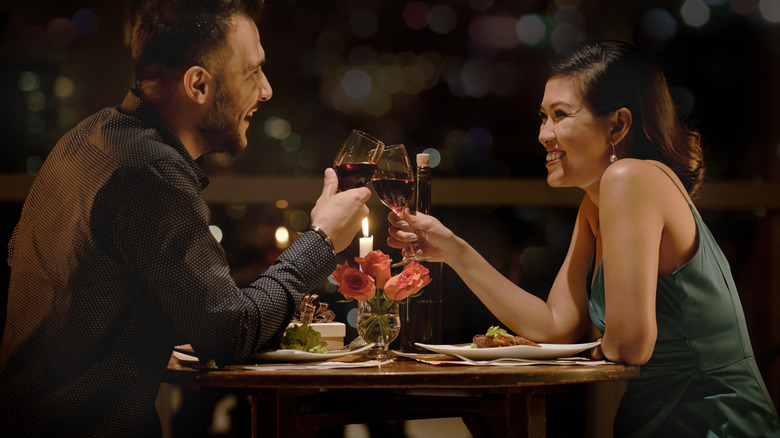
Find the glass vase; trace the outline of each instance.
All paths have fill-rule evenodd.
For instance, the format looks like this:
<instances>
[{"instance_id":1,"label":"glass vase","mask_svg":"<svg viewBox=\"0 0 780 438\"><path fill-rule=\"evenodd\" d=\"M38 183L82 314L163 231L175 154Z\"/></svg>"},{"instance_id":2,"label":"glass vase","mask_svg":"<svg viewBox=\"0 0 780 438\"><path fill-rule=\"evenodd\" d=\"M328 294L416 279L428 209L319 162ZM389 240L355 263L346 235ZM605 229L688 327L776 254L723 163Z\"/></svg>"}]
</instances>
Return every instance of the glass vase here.
<instances>
[{"instance_id":1,"label":"glass vase","mask_svg":"<svg viewBox=\"0 0 780 438\"><path fill-rule=\"evenodd\" d=\"M392 360L395 356L388 349L389 345L399 334L401 327L398 302L386 298L380 289L369 301L358 302L358 313L357 324L358 334L368 343L374 343L374 346L363 355L369 359L384 360Z\"/></svg>"}]
</instances>

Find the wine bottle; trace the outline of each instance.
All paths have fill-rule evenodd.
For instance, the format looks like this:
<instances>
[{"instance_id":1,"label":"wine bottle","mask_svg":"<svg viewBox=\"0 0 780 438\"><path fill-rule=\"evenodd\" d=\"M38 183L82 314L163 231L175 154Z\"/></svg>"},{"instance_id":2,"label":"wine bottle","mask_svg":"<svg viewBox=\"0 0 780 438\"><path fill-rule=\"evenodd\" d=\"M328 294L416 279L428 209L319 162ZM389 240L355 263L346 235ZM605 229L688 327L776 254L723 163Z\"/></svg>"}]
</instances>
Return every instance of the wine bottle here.
<instances>
[{"instance_id":1,"label":"wine bottle","mask_svg":"<svg viewBox=\"0 0 780 438\"><path fill-rule=\"evenodd\" d=\"M402 322L400 336L400 349L405 352L426 352L429 351L415 346L415 342L430 344L442 344L443 318L442 275L443 264L439 262L424 262L420 263L428 269L432 280L417 296L411 297L402 305L400 310ZM426 214L431 214L431 178L430 155L422 153L416 156L417 163L414 199L409 205L414 207L416 211Z\"/></svg>"}]
</instances>

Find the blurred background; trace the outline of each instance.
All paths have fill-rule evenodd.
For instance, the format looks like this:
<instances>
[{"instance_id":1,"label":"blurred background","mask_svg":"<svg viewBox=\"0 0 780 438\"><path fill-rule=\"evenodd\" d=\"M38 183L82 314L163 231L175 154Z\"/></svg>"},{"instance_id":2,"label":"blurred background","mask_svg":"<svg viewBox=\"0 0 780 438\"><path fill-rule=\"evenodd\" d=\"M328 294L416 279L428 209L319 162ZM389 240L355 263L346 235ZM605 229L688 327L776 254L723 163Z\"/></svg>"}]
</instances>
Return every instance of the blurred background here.
<instances>
[{"instance_id":1,"label":"blurred background","mask_svg":"<svg viewBox=\"0 0 780 438\"><path fill-rule=\"evenodd\" d=\"M265 269L309 221L308 214L321 189L322 174L351 128L365 130L389 144L404 143L411 155L422 152L432 154L434 214L518 284L544 298L566 252L581 191L549 188L545 185L544 151L538 142L538 108L543 93L545 64L557 51L574 41L599 37L637 42L663 66L681 117L703 133L709 179L697 204L729 260L739 289L757 359L776 404L780 398L780 98L780 0L451 0L269 0L258 30L268 59L265 69L275 95L254 117L248 133L250 145L241 157L208 156L201 163L213 183L203 194L212 209L213 229L227 252L236 281L245 284ZM118 105L134 81L128 41L136 0L32 0L23 2L0 0L0 127L3 158L0 162L0 230L5 248L32 180L57 139L81 120L104 107ZM445 266L445 343L465 342L498 322ZM373 197L369 225L375 247L397 258L399 253L385 245L387 209ZM333 284L324 284L319 292L335 308L338 321L350 321L354 303L342 304ZM339 257L350 262L359 250L356 242ZM0 295L0 319L5 315L5 297ZM3 263L2 282L8 285L8 267Z\"/></svg>"}]
</instances>

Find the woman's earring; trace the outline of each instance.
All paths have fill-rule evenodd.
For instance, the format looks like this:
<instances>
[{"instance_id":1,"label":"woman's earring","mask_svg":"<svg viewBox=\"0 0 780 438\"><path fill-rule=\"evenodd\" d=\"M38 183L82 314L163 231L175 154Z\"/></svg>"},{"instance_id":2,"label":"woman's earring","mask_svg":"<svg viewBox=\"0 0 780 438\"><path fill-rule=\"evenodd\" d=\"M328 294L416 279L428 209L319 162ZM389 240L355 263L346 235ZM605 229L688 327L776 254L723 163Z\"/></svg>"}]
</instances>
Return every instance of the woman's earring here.
<instances>
[{"instance_id":1,"label":"woman's earring","mask_svg":"<svg viewBox=\"0 0 780 438\"><path fill-rule=\"evenodd\" d=\"M609 157L610 164L611 163L617 162L618 158L616 154L616 145L614 144L612 144L612 153Z\"/></svg>"}]
</instances>

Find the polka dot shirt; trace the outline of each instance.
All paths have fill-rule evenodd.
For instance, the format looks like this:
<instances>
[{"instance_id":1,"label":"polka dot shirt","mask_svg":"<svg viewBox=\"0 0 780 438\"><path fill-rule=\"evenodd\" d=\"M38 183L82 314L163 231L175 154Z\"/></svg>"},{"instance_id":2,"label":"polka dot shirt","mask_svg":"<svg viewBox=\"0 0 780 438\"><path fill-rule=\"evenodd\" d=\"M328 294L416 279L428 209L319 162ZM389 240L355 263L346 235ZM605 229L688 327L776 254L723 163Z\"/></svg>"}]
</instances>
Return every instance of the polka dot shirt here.
<instances>
[{"instance_id":1,"label":"polka dot shirt","mask_svg":"<svg viewBox=\"0 0 780 438\"><path fill-rule=\"evenodd\" d=\"M190 342L200 359L213 359L219 364L240 363L285 327L303 296L322 283L337 265L332 249L314 232L303 233L266 272L241 289L232 281L224 252L209 230L210 213L200 194L209 181L157 113L131 90L120 107L107 108L86 119L60 140L45 162L29 194L9 246L8 262L11 267L7 322L0 352L0 436L93 436L112 437L160 435L160 426L154 403L173 345Z\"/></svg>"}]
</instances>

